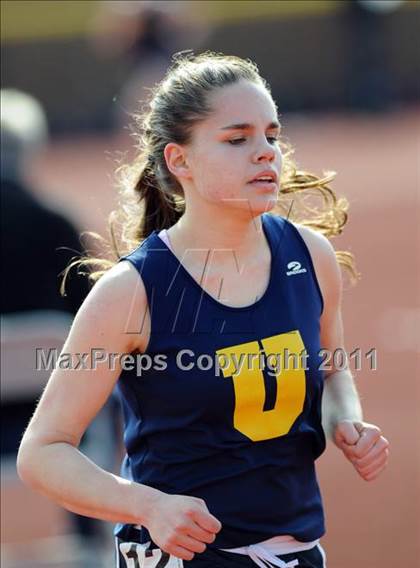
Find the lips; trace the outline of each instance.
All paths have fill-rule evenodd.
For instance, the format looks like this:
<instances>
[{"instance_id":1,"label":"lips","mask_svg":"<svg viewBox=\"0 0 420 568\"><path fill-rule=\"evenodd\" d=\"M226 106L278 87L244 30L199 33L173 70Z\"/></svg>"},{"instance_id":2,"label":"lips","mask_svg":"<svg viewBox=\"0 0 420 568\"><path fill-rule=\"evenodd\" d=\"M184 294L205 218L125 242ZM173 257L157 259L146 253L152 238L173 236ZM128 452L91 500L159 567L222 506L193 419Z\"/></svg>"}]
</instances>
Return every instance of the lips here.
<instances>
[{"instance_id":1,"label":"lips","mask_svg":"<svg viewBox=\"0 0 420 568\"><path fill-rule=\"evenodd\" d=\"M277 173L273 170L264 170L255 175L248 183L276 183L277 181Z\"/></svg>"}]
</instances>

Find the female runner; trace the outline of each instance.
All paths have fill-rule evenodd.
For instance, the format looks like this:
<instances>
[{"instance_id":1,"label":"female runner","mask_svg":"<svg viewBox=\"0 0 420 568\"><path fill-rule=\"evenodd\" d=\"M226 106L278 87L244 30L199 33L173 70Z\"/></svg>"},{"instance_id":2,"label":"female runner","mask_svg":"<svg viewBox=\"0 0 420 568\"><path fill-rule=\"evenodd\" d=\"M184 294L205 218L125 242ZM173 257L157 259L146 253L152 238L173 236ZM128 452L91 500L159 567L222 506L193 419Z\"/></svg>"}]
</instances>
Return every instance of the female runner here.
<instances>
[{"instance_id":1,"label":"female runner","mask_svg":"<svg viewBox=\"0 0 420 568\"><path fill-rule=\"evenodd\" d=\"M115 529L117 566L153 568L187 566L202 568L267 566L325 568L325 555L319 541L325 532L323 510L314 464L330 437L364 480L376 479L388 460L388 443L377 426L365 422L350 370L324 364L336 358L323 356L344 349L341 310L342 283L339 263L355 272L350 254L335 252L327 237L340 233L346 221L347 201L337 199L328 185L333 176L321 178L295 170L290 150L280 139L279 115L268 86L251 61L207 52L201 55L179 54L161 84L157 86L140 124L139 155L133 166L120 171L132 194L122 203L123 223L117 263L103 262L102 269L91 274L97 281L76 316L62 353L87 353L89 364L72 370L55 369L23 438L18 457L18 472L24 482L73 512L117 523ZM126 454L119 477L99 468L77 449L84 432L117 385L124 413ZM324 197L324 210L310 208L303 197L314 192ZM86 264L101 265L98 259L83 260ZM313 218L296 219L309 210Z\"/></svg>"}]
</instances>

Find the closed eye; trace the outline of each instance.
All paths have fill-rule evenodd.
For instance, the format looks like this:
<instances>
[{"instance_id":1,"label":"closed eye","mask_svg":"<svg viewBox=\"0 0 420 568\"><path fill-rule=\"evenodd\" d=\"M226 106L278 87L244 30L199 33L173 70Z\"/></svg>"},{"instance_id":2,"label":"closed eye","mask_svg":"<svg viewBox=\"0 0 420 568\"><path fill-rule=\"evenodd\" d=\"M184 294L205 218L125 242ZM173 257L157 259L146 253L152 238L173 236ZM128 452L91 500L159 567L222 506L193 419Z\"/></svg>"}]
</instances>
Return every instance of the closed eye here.
<instances>
[{"instance_id":1,"label":"closed eye","mask_svg":"<svg viewBox=\"0 0 420 568\"><path fill-rule=\"evenodd\" d=\"M246 138L242 137L241 138L237 138L228 140L228 143L232 145L239 145L245 142L246 140ZM267 139L270 144L274 144L279 141L279 137L277 136L267 136Z\"/></svg>"}]
</instances>

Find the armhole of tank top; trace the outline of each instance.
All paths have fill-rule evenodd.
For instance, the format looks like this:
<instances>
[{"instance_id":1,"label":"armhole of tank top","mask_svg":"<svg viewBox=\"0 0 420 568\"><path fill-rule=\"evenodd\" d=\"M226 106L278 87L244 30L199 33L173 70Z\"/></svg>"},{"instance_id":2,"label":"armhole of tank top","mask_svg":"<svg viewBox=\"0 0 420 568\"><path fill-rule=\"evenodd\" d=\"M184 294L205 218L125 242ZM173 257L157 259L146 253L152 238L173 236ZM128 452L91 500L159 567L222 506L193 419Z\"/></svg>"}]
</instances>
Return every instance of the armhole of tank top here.
<instances>
[{"instance_id":1,"label":"armhole of tank top","mask_svg":"<svg viewBox=\"0 0 420 568\"><path fill-rule=\"evenodd\" d=\"M320 317L324 310L324 298L322 292L315 269L310 251L304 239L295 225L291 221L287 220L288 224L292 227L292 229L295 233L302 244L306 257L307 257L311 273L320 298L321 308Z\"/></svg>"},{"instance_id":2,"label":"armhole of tank top","mask_svg":"<svg viewBox=\"0 0 420 568\"><path fill-rule=\"evenodd\" d=\"M146 309L149 311L150 317L150 330L148 342L141 354L147 354L151 343L152 337L152 313L150 309L151 301L149 294L148 289L140 272L134 260L127 256L119 258L118 262L124 261L128 261L135 269L137 273L138 278L141 280L146 297L147 305Z\"/></svg>"}]
</instances>

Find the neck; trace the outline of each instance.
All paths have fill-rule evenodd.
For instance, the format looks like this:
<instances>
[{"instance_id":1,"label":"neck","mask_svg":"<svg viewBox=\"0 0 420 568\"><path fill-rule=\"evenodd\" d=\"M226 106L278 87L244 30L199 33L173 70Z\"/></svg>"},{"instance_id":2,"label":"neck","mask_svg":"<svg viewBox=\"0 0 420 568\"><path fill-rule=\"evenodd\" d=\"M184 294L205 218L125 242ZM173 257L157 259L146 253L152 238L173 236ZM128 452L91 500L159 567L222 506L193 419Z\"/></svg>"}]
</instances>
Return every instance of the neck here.
<instances>
[{"instance_id":1,"label":"neck","mask_svg":"<svg viewBox=\"0 0 420 568\"><path fill-rule=\"evenodd\" d=\"M220 212L220 208L211 214L204 216L187 208L184 214L175 225L168 230L169 237L175 250L181 253L189 249L201 249L204 257L209 250L214 251L226 251L226 257L231 257L232 251L237 255L238 260L259 257L266 251L267 247L265 236L263 232L261 215L251 216L249 210L240 211L231 209ZM218 256L219 262L223 262L224 254L220 252Z\"/></svg>"}]
</instances>

